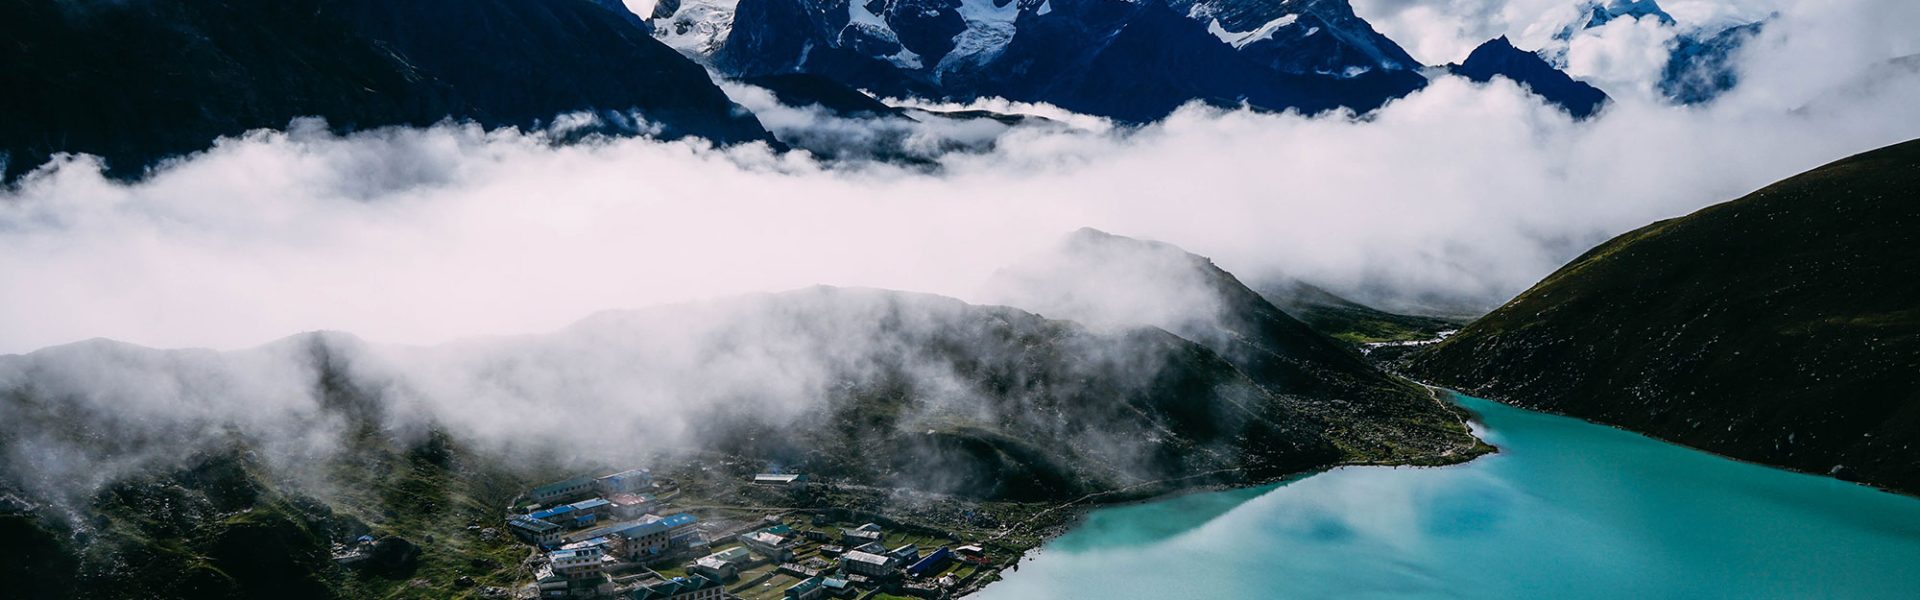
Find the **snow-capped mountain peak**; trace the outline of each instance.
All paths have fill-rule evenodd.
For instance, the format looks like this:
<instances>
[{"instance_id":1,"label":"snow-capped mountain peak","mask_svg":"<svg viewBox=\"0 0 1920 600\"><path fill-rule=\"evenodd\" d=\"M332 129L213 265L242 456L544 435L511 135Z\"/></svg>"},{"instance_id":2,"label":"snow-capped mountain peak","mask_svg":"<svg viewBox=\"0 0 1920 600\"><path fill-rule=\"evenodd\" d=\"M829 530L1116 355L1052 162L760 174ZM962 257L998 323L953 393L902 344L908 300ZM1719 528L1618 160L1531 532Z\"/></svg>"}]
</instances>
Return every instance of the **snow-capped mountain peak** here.
<instances>
[{"instance_id":1,"label":"snow-capped mountain peak","mask_svg":"<svg viewBox=\"0 0 1920 600\"><path fill-rule=\"evenodd\" d=\"M1554 36L1556 40L1564 41L1569 40L1582 31L1598 28L1621 18L1644 19L1653 19L1664 25L1673 25L1677 22L1657 4L1656 0L1589 0L1576 19L1565 26Z\"/></svg>"},{"instance_id":2,"label":"snow-capped mountain peak","mask_svg":"<svg viewBox=\"0 0 1920 600\"><path fill-rule=\"evenodd\" d=\"M936 69L937 73L945 73L964 66L981 64L998 56L1012 40L1016 31L1015 23L1021 14L1021 3L1015 0L960 0L957 10L967 28L953 38L954 46L942 59ZM1051 13L1051 1L1043 1L1035 10L1036 16Z\"/></svg>"},{"instance_id":3,"label":"snow-capped mountain peak","mask_svg":"<svg viewBox=\"0 0 1920 600\"><path fill-rule=\"evenodd\" d=\"M725 44L731 31L738 0L657 0L649 11L640 15L649 18L656 38L685 54L697 57L709 56ZM635 7L630 1L629 8Z\"/></svg>"}]
</instances>

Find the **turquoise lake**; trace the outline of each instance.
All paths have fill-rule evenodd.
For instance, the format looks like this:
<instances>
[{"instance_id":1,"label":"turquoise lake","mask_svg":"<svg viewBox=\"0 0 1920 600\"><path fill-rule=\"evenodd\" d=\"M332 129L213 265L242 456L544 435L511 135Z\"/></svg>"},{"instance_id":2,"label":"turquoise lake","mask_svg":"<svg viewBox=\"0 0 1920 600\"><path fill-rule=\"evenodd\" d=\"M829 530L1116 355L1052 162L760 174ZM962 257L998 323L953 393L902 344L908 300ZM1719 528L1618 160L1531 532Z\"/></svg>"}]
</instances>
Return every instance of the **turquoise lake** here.
<instances>
[{"instance_id":1,"label":"turquoise lake","mask_svg":"<svg viewBox=\"0 0 1920 600\"><path fill-rule=\"evenodd\" d=\"M978 595L983 599L1356 598L1920 598L1920 500L1837 481L1742 463L1578 420L1532 412L1470 397L1455 398L1479 417L1478 433L1502 451L1463 465L1440 468L1343 468L1278 485L1181 497L1096 511Z\"/></svg>"}]
</instances>

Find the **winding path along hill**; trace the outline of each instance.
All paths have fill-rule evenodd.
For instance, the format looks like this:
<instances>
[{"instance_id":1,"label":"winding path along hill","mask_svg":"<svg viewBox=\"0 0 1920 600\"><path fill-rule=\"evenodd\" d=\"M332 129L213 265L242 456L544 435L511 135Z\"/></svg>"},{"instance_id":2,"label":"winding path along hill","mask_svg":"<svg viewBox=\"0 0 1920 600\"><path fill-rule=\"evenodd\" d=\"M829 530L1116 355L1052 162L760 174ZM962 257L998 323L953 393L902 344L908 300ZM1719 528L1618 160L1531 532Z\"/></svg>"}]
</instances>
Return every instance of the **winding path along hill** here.
<instances>
[{"instance_id":1,"label":"winding path along hill","mask_svg":"<svg viewBox=\"0 0 1920 600\"><path fill-rule=\"evenodd\" d=\"M1920 492L1920 141L1912 141L1831 163L1734 200L1624 234L1581 256L1498 310L1410 359L1411 373L1445 385L1517 405L1595 420L1741 459L1868 483L1911 494Z\"/></svg>"}]
</instances>

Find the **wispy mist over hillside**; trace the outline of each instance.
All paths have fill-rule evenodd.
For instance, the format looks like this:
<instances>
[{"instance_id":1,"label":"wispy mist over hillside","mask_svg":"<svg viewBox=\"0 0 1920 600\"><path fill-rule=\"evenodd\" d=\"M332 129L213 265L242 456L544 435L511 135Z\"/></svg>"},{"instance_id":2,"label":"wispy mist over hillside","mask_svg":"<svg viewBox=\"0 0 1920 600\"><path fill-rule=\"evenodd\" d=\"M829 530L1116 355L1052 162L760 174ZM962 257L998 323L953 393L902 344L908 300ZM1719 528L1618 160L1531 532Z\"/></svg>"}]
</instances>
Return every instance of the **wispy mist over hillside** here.
<instances>
[{"instance_id":1,"label":"wispy mist over hillside","mask_svg":"<svg viewBox=\"0 0 1920 600\"><path fill-rule=\"evenodd\" d=\"M1004 307L981 307L931 295L820 287L782 293L600 314L551 334L479 339L432 347L379 345L338 333L301 334L245 351L158 350L99 339L0 359L0 492L25 491L26 497L80 507L99 487L140 473L186 467L232 447L246 448L251 459L316 494L328 494L338 462L370 438L416 447L437 431L483 456L579 465L640 463L662 454L718 455L773 465L801 465L818 475L934 492L1017 499L1069 497L1169 480L1228 481L1287 473L1349 457L1421 456L1419 436L1382 441L1402 448L1336 446L1316 417L1301 413L1301 401L1331 397L1359 405L1434 407L1430 399L1405 389L1370 389L1346 383L1361 366L1320 360L1298 361L1327 381L1273 378L1241 373L1229 360L1165 331L1132 327L1102 332ZM1460 440L1433 436L1440 448Z\"/></svg>"},{"instance_id":2,"label":"wispy mist over hillside","mask_svg":"<svg viewBox=\"0 0 1920 600\"><path fill-rule=\"evenodd\" d=\"M1732 94L1705 108L1678 108L1625 95L1596 121L1576 123L1505 82L1479 86L1448 78L1365 119L1336 114L1318 118L1190 108L1159 124L1132 130L1069 117L1047 125L944 132L910 125L901 135L931 163L908 166L777 153L758 144L718 150L696 143L614 138L556 145L549 134L448 125L336 136L309 125L229 139L128 186L105 179L86 158L53 164L4 193L0 209L0 307L0 349L17 352L101 335L156 346L246 347L302 330L343 329L379 341L434 342L475 334L547 331L596 311L825 283L927 291L969 298L994 269L1084 226L1171 242L1211 257L1249 281L1283 272L1398 309L1465 313L1497 304L1572 255L1620 231L1743 193L1775 178L1856 151L1920 135L1919 79L1908 69L1868 70L1915 48L1908 2L1791 5L1743 64L1753 76ZM798 111L779 127L822 134L848 124Z\"/></svg>"}]
</instances>

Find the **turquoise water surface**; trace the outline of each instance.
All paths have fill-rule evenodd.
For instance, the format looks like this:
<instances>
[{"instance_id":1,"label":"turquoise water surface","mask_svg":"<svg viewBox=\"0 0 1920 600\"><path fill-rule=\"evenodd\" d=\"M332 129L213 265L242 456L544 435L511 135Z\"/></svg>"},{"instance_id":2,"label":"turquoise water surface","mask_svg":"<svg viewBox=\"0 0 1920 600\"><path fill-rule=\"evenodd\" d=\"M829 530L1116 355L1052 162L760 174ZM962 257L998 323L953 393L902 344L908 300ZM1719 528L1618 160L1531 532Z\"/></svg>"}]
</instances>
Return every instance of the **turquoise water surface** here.
<instances>
[{"instance_id":1,"label":"turquoise water surface","mask_svg":"<svg viewBox=\"0 0 1920 600\"><path fill-rule=\"evenodd\" d=\"M1344 468L1279 485L1177 498L1099 510L978 596L986 599L1351 598L1920 598L1920 501L1847 483L1733 461L1610 428L1462 396L1455 399L1481 417L1480 435L1503 451L1467 464L1441 468Z\"/></svg>"}]
</instances>

